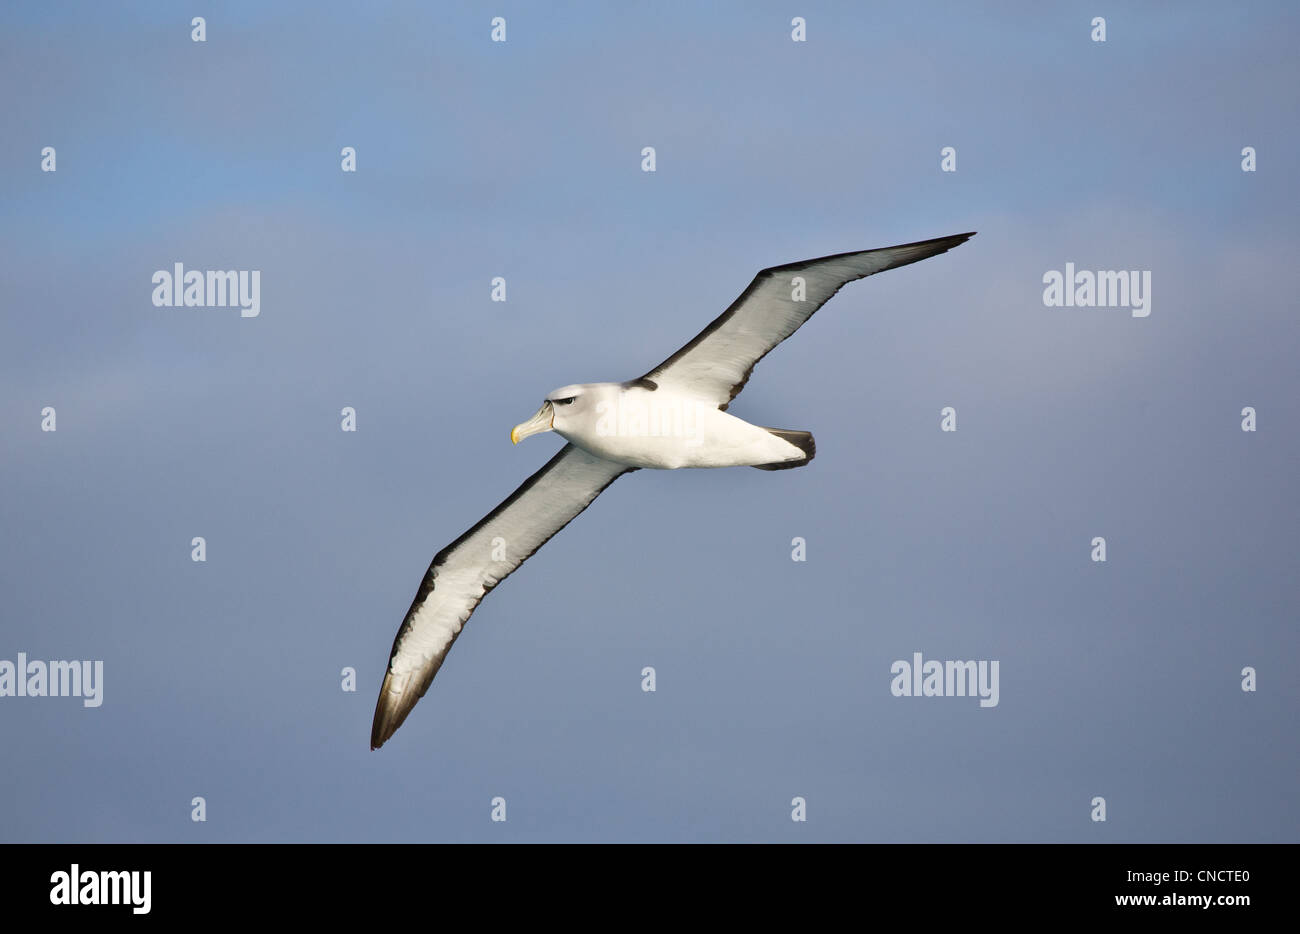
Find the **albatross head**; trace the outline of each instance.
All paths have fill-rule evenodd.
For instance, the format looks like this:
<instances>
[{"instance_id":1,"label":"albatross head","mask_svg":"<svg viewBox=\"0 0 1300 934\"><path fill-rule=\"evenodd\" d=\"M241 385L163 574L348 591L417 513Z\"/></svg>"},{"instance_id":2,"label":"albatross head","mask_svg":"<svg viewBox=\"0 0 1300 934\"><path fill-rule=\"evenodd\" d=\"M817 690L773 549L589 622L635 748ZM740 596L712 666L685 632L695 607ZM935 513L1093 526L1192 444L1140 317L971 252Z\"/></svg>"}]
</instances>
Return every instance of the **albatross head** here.
<instances>
[{"instance_id":1,"label":"albatross head","mask_svg":"<svg viewBox=\"0 0 1300 934\"><path fill-rule=\"evenodd\" d=\"M514 427L511 433L511 441L516 444L529 436L557 429L563 434L566 426L583 417L587 412L595 394L589 391L592 387L584 385L570 385L550 392L539 411L530 419Z\"/></svg>"}]
</instances>

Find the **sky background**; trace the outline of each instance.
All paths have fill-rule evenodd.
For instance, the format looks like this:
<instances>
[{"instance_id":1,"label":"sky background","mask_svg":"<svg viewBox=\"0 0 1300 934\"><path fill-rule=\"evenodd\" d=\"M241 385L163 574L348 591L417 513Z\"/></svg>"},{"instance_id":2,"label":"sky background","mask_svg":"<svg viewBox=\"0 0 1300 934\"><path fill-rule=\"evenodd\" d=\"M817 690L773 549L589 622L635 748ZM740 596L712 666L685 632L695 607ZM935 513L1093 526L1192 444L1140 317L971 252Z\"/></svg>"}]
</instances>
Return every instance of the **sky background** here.
<instances>
[{"instance_id":1,"label":"sky background","mask_svg":"<svg viewBox=\"0 0 1300 934\"><path fill-rule=\"evenodd\" d=\"M0 658L103 659L104 702L0 697L0 841L1288 841L1300 839L1297 542L1300 388L1295 268L1300 15L1294 4L831 4L800 1L689 6L565 4L5 4L0 12L0 591ZM814 431L818 458L804 470L641 471L619 481L480 606L425 698L382 751L367 749L374 703L393 638L430 559L551 457L562 439L546 434L512 448L507 436L555 386L637 377L688 341L768 265L970 231L980 234L953 252L850 285L761 365L730 411L759 424ZM1000 661L1000 700L892 697L890 664L913 655ZM1042 274L1065 267L1151 270L1151 316L1116 308L1044 308ZM186 268L261 270L261 312L152 306L152 273ZM190 41L192 15L207 17L207 42ZM492 277L507 278L508 302L489 301ZM807 18L807 43L791 42L791 17ZM356 147L357 173L340 171L341 147ZM939 431L942 407L957 408L958 431ZM1089 560L1093 536L1107 538L1107 563ZM507 17L507 43L489 41L495 15ZM957 172L939 171L943 146L957 148ZM657 172L641 172L641 147L657 148ZM1241 691L1242 667L1258 669L1258 692ZM57 172L39 170L43 146L57 148ZM1258 172L1241 172L1242 147L1256 147ZM342 407L356 407L358 431L340 431ZM492 797L506 797L508 821L490 821ZM57 408L57 432L41 432L42 407ZM192 537L207 539L207 562L190 561ZM1095 15L1107 16L1107 42L1090 40ZM1255 434L1239 429L1246 405L1259 412ZM207 822L190 820L192 797L206 798ZM807 799L807 822L790 820L793 797ZM657 692L641 692L644 666L656 667ZM357 669L356 693L340 690L343 667ZM807 539L807 562L791 561L793 537ZM1106 798L1107 821L1090 820L1094 796Z\"/></svg>"}]
</instances>

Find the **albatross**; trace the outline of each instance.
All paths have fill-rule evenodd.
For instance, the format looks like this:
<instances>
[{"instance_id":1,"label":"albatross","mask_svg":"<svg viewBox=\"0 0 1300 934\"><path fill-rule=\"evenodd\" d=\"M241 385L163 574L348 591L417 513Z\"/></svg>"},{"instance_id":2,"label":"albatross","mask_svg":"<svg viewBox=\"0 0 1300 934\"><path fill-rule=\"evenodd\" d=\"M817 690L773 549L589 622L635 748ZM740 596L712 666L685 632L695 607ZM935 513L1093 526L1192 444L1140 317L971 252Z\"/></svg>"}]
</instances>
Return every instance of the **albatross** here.
<instances>
[{"instance_id":1,"label":"albatross","mask_svg":"<svg viewBox=\"0 0 1300 934\"><path fill-rule=\"evenodd\" d=\"M889 247L844 253L763 269L721 315L678 351L643 376L625 382L572 384L549 393L535 415L511 430L512 443L552 430L567 441L562 449L489 514L434 557L395 637L372 724L371 749L378 748L392 736L427 690L462 629L485 595L591 504L618 477L641 468L667 469L749 466L767 470L799 468L815 456L814 439L809 431L767 428L752 424L726 412L760 360L786 339L847 283L949 251L973 236L972 232Z\"/></svg>"}]
</instances>

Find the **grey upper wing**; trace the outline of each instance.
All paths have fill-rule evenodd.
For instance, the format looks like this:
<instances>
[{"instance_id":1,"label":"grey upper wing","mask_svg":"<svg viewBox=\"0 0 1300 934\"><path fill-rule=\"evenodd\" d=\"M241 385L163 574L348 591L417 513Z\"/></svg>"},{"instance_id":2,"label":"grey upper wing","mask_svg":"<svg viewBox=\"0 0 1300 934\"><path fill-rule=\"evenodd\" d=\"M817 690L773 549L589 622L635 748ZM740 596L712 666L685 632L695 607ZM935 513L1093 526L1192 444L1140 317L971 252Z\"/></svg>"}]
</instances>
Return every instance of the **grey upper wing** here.
<instances>
[{"instance_id":1,"label":"grey upper wing","mask_svg":"<svg viewBox=\"0 0 1300 934\"><path fill-rule=\"evenodd\" d=\"M742 389L757 362L802 325L845 284L876 273L922 260L953 248L973 236L973 232L873 250L844 253L763 269L731 306L686 345L642 378L716 403L724 410Z\"/></svg>"},{"instance_id":2,"label":"grey upper wing","mask_svg":"<svg viewBox=\"0 0 1300 934\"><path fill-rule=\"evenodd\" d=\"M584 509L620 475L634 469L599 458L567 443L555 457L528 479L515 492L475 526L435 556L396 637L377 704L372 729L371 748L378 748L392 735L426 691L455 639L483 597Z\"/></svg>"}]
</instances>

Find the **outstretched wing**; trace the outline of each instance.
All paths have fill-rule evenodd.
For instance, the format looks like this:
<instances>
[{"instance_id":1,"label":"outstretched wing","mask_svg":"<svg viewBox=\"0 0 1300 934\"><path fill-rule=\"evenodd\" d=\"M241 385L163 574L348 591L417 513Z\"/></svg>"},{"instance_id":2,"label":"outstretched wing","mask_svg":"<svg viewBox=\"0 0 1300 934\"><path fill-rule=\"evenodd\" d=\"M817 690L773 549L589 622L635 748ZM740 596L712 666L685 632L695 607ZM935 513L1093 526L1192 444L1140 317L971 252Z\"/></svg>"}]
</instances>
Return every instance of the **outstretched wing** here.
<instances>
[{"instance_id":1,"label":"outstretched wing","mask_svg":"<svg viewBox=\"0 0 1300 934\"><path fill-rule=\"evenodd\" d=\"M953 248L973 236L974 232L873 250L845 253L763 269L731 306L686 345L642 378L700 398L714 401L724 410L742 389L758 361L797 330L808 319L845 284L876 273L922 260Z\"/></svg>"},{"instance_id":2,"label":"outstretched wing","mask_svg":"<svg viewBox=\"0 0 1300 934\"><path fill-rule=\"evenodd\" d=\"M598 458L568 443L561 451L475 526L435 556L396 637L379 697L372 727L371 748L378 748L394 733L427 690L455 639L484 596L581 512L620 475L635 469Z\"/></svg>"}]
</instances>

